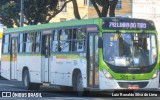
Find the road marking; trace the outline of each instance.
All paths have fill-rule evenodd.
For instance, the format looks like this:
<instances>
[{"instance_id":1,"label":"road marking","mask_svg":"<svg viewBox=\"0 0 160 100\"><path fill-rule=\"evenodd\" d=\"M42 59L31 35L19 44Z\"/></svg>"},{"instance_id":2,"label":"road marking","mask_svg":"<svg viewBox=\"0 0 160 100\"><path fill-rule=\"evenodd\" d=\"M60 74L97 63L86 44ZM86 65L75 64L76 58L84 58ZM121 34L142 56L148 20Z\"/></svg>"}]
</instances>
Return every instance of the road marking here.
<instances>
[{"instance_id":1,"label":"road marking","mask_svg":"<svg viewBox=\"0 0 160 100\"><path fill-rule=\"evenodd\" d=\"M0 88L2 86L8 86L12 87L16 85L3 84L0 84Z\"/></svg>"}]
</instances>

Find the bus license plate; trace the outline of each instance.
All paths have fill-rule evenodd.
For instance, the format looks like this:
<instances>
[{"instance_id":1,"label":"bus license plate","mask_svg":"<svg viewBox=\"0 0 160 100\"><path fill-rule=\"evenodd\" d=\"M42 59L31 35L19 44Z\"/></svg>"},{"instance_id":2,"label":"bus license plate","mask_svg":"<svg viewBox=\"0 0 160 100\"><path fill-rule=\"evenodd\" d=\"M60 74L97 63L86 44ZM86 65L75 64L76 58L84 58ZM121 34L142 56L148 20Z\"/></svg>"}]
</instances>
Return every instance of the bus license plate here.
<instances>
[{"instance_id":1,"label":"bus license plate","mask_svg":"<svg viewBox=\"0 0 160 100\"><path fill-rule=\"evenodd\" d=\"M139 86L128 86L128 89L133 89L134 90L139 89Z\"/></svg>"}]
</instances>

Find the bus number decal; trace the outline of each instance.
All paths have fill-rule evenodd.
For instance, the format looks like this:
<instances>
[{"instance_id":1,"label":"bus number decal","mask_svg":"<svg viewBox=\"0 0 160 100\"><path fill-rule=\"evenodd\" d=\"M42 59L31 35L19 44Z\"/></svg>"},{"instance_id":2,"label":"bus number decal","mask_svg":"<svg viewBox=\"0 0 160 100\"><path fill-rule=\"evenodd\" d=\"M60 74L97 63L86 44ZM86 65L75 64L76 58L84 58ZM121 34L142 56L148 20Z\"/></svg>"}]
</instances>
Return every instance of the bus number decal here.
<instances>
[{"instance_id":1,"label":"bus number decal","mask_svg":"<svg viewBox=\"0 0 160 100\"><path fill-rule=\"evenodd\" d=\"M128 76L124 75L120 75L121 80L128 80Z\"/></svg>"}]
</instances>

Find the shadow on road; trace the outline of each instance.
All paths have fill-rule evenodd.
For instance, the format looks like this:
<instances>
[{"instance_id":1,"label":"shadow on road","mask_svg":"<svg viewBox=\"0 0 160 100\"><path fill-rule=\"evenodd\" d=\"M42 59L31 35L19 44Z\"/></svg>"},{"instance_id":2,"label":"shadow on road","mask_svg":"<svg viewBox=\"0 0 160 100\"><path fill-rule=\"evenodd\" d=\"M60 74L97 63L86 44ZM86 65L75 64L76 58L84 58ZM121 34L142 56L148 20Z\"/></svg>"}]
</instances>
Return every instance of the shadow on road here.
<instances>
[{"instance_id":1,"label":"shadow on road","mask_svg":"<svg viewBox=\"0 0 160 100\"><path fill-rule=\"evenodd\" d=\"M0 80L8 80L6 79L0 75Z\"/></svg>"}]
</instances>

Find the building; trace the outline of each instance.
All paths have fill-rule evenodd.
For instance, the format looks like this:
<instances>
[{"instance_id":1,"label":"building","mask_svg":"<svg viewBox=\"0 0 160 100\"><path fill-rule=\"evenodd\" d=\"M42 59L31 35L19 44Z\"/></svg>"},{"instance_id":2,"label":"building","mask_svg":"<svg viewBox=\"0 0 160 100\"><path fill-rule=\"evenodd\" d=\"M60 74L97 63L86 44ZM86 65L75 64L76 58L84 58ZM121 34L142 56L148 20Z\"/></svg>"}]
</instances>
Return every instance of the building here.
<instances>
[{"instance_id":1,"label":"building","mask_svg":"<svg viewBox=\"0 0 160 100\"><path fill-rule=\"evenodd\" d=\"M160 10L159 12L160 6L160 1L158 0L133 0L132 11L132 17L135 18L141 18L146 19L153 20L156 26L156 28L159 34L160 32ZM160 39L160 34L159 37Z\"/></svg>"},{"instance_id":2,"label":"building","mask_svg":"<svg viewBox=\"0 0 160 100\"><path fill-rule=\"evenodd\" d=\"M77 0L79 11L80 15L82 19L93 18L97 18L98 16L96 12L94 7L93 6L90 0ZM116 13L115 11L116 16L122 16L127 17L125 16L130 17L131 17L132 13L132 5L131 1L133 0L118 0L118 2L116 8ZM68 3L61 13L60 13L49 22L57 22L64 21L68 20L75 19L73 12L73 6L71 1L70 3ZM64 2L60 2L59 5L61 6L63 3Z\"/></svg>"}]
</instances>

